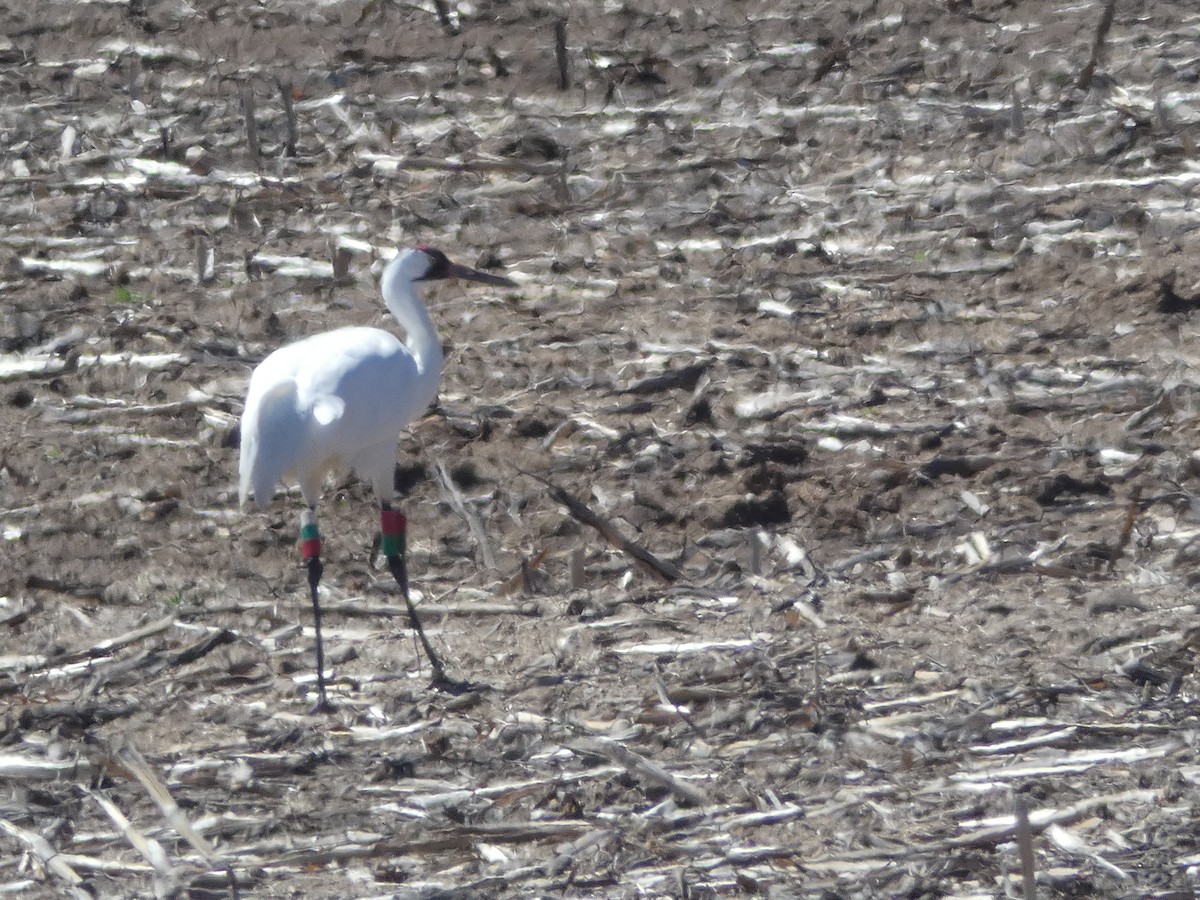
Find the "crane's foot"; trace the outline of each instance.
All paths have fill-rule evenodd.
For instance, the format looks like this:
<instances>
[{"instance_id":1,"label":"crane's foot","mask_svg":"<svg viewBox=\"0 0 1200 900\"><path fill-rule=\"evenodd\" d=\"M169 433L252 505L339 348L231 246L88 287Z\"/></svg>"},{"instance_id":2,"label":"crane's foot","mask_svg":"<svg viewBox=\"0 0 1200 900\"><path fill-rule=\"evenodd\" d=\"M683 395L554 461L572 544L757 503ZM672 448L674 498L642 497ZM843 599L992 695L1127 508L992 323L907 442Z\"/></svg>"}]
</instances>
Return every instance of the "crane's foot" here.
<instances>
[{"instance_id":1,"label":"crane's foot","mask_svg":"<svg viewBox=\"0 0 1200 900\"><path fill-rule=\"evenodd\" d=\"M309 709L309 715L327 715L332 714L337 711L337 706L326 698L321 698Z\"/></svg>"},{"instance_id":2,"label":"crane's foot","mask_svg":"<svg viewBox=\"0 0 1200 900\"><path fill-rule=\"evenodd\" d=\"M481 691L487 689L486 685L472 681L451 678L443 672L434 675L430 682L430 688L455 696L460 696L467 693Z\"/></svg>"}]
</instances>

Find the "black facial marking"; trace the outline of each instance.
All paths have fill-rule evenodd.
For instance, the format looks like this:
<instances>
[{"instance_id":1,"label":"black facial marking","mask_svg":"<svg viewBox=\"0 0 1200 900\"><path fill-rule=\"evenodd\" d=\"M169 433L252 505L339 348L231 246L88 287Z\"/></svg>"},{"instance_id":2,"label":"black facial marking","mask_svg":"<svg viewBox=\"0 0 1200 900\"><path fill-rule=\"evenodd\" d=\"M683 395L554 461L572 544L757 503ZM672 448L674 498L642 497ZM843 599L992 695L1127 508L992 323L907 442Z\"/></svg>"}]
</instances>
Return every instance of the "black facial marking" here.
<instances>
[{"instance_id":1,"label":"black facial marking","mask_svg":"<svg viewBox=\"0 0 1200 900\"><path fill-rule=\"evenodd\" d=\"M424 253L430 260L430 266L424 275L417 279L418 281L439 279L446 277L449 269L450 263L447 257L442 251L426 246L418 246L417 249Z\"/></svg>"}]
</instances>

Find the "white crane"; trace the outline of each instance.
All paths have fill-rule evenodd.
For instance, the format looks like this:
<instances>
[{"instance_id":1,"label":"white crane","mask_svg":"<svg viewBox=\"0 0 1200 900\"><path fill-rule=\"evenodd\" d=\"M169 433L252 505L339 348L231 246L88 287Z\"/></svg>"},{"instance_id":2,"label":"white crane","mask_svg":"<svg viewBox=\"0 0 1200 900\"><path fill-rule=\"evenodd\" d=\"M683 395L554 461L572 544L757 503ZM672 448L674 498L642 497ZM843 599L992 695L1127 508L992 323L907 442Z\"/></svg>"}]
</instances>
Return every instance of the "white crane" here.
<instances>
[{"instance_id":1,"label":"white crane","mask_svg":"<svg viewBox=\"0 0 1200 900\"><path fill-rule=\"evenodd\" d=\"M353 470L370 482L381 507L381 548L404 597L411 622L433 667L435 686L453 686L426 637L409 596L405 558L405 517L393 507L395 455L399 433L430 406L436 395L443 362L442 346L416 288L419 282L446 279L459 279L515 288L516 282L451 262L443 252L425 246L402 251L385 266L381 276L381 293L389 310L406 332L406 342L386 330L366 327L346 327L308 337L274 351L253 371L241 423L239 498L243 506L252 491L258 507L267 508L277 484L286 478L298 481L306 508L301 514L301 552L306 565L315 621L318 695L317 709L329 709L326 693L318 586L323 572L316 508L325 476L330 470Z\"/></svg>"}]
</instances>

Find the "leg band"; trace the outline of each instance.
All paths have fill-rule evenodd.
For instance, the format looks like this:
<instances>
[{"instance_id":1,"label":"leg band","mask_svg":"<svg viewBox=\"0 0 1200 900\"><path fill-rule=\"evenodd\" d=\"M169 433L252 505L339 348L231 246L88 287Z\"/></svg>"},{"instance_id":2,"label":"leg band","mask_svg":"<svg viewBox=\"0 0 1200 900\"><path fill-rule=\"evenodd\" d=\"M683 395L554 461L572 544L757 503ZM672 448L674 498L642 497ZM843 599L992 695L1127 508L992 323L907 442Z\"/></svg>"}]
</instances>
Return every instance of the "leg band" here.
<instances>
[{"instance_id":1,"label":"leg band","mask_svg":"<svg viewBox=\"0 0 1200 900\"><path fill-rule=\"evenodd\" d=\"M407 523L405 515L400 511L392 509L382 509L381 514L381 550L386 557L403 556L405 552Z\"/></svg>"},{"instance_id":2,"label":"leg band","mask_svg":"<svg viewBox=\"0 0 1200 900\"><path fill-rule=\"evenodd\" d=\"M305 561L319 557L321 553L321 542L315 515L312 510L305 509L301 515L301 523L300 542L302 557Z\"/></svg>"}]
</instances>

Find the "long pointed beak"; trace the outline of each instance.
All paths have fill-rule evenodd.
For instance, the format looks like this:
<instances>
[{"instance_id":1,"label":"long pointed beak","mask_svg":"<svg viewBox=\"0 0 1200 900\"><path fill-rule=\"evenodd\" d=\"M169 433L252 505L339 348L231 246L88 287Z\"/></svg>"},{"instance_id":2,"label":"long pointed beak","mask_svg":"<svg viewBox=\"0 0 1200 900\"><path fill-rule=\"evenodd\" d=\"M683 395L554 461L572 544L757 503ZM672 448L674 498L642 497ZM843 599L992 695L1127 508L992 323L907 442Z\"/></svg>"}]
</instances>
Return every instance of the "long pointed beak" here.
<instances>
[{"instance_id":1,"label":"long pointed beak","mask_svg":"<svg viewBox=\"0 0 1200 900\"><path fill-rule=\"evenodd\" d=\"M517 282L505 277L479 271L464 265L455 263L450 263L445 273L442 277L448 279L456 279L467 280L497 286L518 287Z\"/></svg>"}]
</instances>

